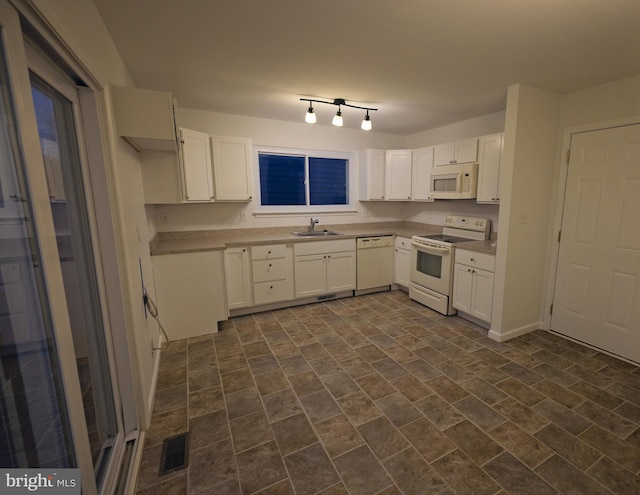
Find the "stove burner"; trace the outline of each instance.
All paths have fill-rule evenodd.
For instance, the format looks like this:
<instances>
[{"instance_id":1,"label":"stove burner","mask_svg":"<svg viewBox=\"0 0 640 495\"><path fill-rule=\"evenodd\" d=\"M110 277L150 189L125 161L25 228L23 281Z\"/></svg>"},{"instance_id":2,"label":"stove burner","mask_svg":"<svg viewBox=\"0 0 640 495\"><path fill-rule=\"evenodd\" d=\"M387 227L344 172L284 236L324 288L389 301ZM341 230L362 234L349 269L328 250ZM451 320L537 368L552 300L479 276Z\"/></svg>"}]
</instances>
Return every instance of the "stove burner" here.
<instances>
[{"instance_id":1,"label":"stove burner","mask_svg":"<svg viewBox=\"0 0 640 495\"><path fill-rule=\"evenodd\" d=\"M419 236L424 238L429 239L437 240L450 243L455 243L468 241L473 239L452 236L444 234L433 234L431 235Z\"/></svg>"}]
</instances>

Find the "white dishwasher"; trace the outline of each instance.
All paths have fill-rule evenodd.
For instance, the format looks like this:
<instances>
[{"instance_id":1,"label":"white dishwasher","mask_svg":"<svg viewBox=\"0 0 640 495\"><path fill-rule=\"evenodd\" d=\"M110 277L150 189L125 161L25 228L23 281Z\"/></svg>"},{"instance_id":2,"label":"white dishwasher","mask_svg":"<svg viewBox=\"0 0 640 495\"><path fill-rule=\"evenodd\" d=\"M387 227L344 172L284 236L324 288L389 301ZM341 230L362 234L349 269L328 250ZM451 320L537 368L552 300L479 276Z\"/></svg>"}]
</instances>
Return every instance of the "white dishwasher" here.
<instances>
[{"instance_id":1,"label":"white dishwasher","mask_svg":"<svg viewBox=\"0 0 640 495\"><path fill-rule=\"evenodd\" d=\"M356 239L357 271L357 278L356 291L369 291L373 289L387 290L393 281L393 260L394 262L393 236L360 237Z\"/></svg>"}]
</instances>

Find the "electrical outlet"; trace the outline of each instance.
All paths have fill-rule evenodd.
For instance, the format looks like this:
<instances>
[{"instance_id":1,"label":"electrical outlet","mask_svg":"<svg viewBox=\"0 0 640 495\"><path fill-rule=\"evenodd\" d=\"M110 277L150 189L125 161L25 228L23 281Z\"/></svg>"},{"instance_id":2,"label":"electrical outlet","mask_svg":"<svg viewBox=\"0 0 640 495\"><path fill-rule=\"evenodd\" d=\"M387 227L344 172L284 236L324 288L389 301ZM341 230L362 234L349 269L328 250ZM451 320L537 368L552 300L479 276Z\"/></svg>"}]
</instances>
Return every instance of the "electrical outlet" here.
<instances>
[{"instance_id":1,"label":"electrical outlet","mask_svg":"<svg viewBox=\"0 0 640 495\"><path fill-rule=\"evenodd\" d=\"M517 222L521 225L524 225L528 223L528 213L526 212L520 212L519 217L519 222Z\"/></svg>"},{"instance_id":2,"label":"electrical outlet","mask_svg":"<svg viewBox=\"0 0 640 495\"><path fill-rule=\"evenodd\" d=\"M168 213L164 212L160 214L160 218L161 224L168 224L169 222L169 217Z\"/></svg>"},{"instance_id":3,"label":"electrical outlet","mask_svg":"<svg viewBox=\"0 0 640 495\"><path fill-rule=\"evenodd\" d=\"M242 222L246 222L247 220L246 212L243 209L240 213L240 221Z\"/></svg>"}]
</instances>

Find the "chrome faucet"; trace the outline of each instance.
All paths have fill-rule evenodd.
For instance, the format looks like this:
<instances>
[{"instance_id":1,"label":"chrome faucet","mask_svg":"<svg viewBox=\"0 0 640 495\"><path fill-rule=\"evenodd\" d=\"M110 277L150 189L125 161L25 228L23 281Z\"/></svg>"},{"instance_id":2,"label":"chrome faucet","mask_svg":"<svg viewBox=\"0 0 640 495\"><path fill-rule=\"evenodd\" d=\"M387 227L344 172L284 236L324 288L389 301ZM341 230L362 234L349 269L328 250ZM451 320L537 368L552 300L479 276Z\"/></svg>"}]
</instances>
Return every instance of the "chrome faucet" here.
<instances>
[{"instance_id":1,"label":"chrome faucet","mask_svg":"<svg viewBox=\"0 0 640 495\"><path fill-rule=\"evenodd\" d=\"M313 219L311 216L310 221L309 231L313 233L315 225L319 223L319 219Z\"/></svg>"}]
</instances>

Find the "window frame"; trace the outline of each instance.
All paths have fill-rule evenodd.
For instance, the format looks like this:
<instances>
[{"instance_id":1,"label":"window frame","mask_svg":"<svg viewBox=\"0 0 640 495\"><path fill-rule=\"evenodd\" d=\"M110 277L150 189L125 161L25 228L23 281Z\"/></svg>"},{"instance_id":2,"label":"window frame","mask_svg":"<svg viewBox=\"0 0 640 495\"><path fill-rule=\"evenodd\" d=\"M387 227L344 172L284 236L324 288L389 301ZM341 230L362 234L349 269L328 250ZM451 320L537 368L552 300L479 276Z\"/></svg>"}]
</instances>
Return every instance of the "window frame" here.
<instances>
[{"instance_id":1,"label":"window frame","mask_svg":"<svg viewBox=\"0 0 640 495\"><path fill-rule=\"evenodd\" d=\"M356 187L354 153L309 149L287 148L264 146L254 146L254 176L257 204L254 214L267 216L272 215L276 216L283 215L303 215L325 213L355 213ZM306 205L262 205L261 200L260 168L259 160L260 154L301 156L305 158L305 201ZM310 205L309 184L309 158L346 159L347 191L347 203L339 205Z\"/></svg>"}]
</instances>

